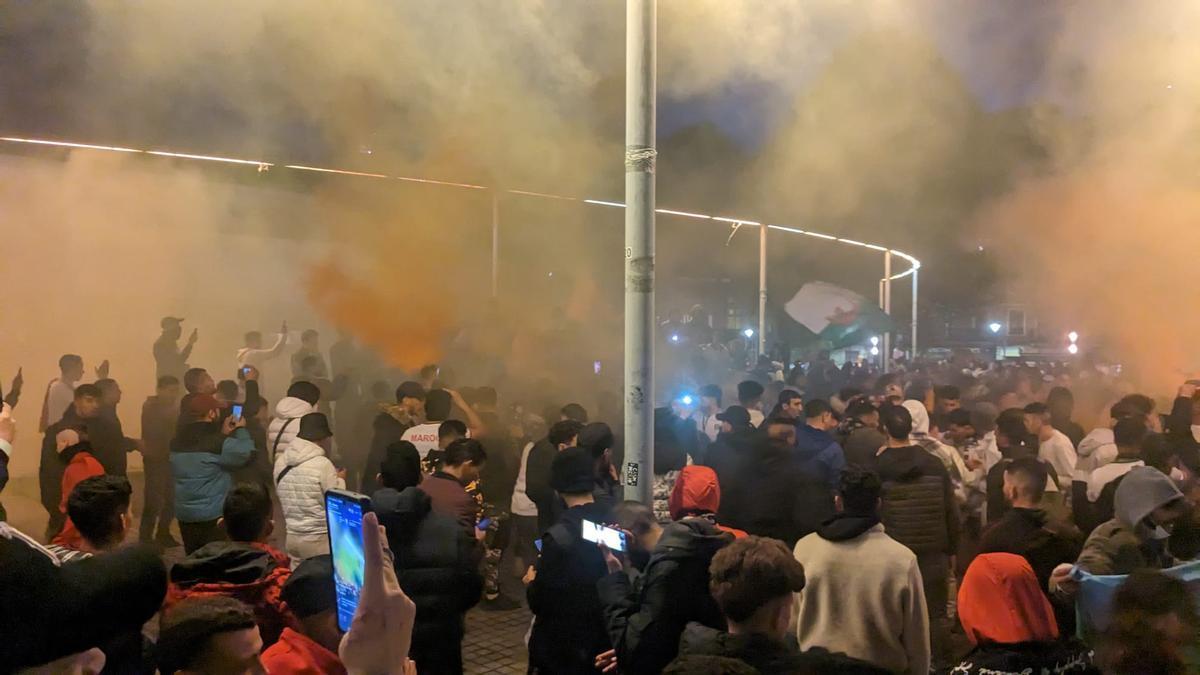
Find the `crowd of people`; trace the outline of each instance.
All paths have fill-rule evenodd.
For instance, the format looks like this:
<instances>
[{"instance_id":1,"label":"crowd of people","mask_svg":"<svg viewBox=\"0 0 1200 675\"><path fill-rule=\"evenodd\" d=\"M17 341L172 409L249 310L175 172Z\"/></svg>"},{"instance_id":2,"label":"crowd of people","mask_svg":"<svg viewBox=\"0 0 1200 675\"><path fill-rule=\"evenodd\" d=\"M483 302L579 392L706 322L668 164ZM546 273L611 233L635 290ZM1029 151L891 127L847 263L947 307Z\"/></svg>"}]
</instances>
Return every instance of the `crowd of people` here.
<instances>
[{"instance_id":1,"label":"crowd of people","mask_svg":"<svg viewBox=\"0 0 1200 675\"><path fill-rule=\"evenodd\" d=\"M1192 381L1181 386L1165 415L1151 396L1115 394L1104 423L1089 432L1075 420L1069 378L1028 368L979 370L937 364L884 375L866 368L830 369L823 357L783 374L767 368L671 395L656 411L652 504L623 499L621 418L608 409L600 422L580 403L511 399L491 386L453 388L446 373L431 365L396 384L363 369L352 344L339 340L326 362L316 331L305 331L290 361L293 378L270 405L262 369L287 351L287 324L270 347L257 332L248 333L224 381L188 363L198 332L181 344L183 318L165 317L155 349L157 388L142 406L140 438L127 437L118 412L122 391L103 362L90 383L80 356L64 355L43 399L39 485L48 523L39 538L0 522L1 672L228 673L462 673L467 610L509 611L526 604L533 617L525 643L530 673L1184 673L1200 668L1200 621L1178 566L1200 556L1200 521L1192 506L1200 489L1200 392ZM324 498L329 489L351 489L371 498L363 536L367 561L363 601L349 633L339 629ZM11 388L0 417L0 464L6 472L17 430L9 411L21 400L19 386ZM135 527L126 458L135 451L143 457L143 507ZM619 531L623 546L609 548L588 536L599 524ZM1110 603L1091 603L1100 579L1119 578Z\"/></svg>"}]
</instances>

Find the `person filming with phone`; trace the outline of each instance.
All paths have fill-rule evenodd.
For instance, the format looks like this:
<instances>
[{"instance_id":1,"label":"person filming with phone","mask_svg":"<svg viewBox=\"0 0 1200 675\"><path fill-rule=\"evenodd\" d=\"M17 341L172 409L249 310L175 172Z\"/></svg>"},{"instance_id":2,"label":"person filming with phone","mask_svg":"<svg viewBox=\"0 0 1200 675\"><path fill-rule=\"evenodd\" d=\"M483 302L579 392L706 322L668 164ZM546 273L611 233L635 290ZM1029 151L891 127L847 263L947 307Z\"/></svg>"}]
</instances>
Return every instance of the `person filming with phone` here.
<instances>
[{"instance_id":1,"label":"person filming with phone","mask_svg":"<svg viewBox=\"0 0 1200 675\"><path fill-rule=\"evenodd\" d=\"M595 673L594 660L611 647L596 583L609 572L596 540L597 530L613 532L623 541L624 534L601 525L612 520L608 510L594 501L594 461L587 449L568 448L556 454L551 467L551 485L568 507L555 524L543 533L541 555L532 573L527 592L529 606L535 617L529 642L530 674Z\"/></svg>"}]
</instances>

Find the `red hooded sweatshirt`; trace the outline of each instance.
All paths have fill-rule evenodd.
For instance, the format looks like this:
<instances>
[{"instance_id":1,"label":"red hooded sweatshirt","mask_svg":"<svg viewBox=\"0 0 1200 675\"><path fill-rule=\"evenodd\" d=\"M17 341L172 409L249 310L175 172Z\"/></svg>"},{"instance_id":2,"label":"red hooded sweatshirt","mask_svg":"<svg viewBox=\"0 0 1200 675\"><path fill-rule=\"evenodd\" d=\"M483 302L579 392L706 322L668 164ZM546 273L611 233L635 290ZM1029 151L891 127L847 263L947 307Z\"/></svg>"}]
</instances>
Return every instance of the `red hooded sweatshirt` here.
<instances>
[{"instance_id":1,"label":"red hooded sweatshirt","mask_svg":"<svg viewBox=\"0 0 1200 675\"><path fill-rule=\"evenodd\" d=\"M78 484L88 478L105 474L104 468L94 456L85 450L80 450L73 455L64 471L61 483L61 500L59 508L61 513L66 514L68 500L71 493ZM82 544L82 537L68 516L61 531L53 538L51 543L78 550Z\"/></svg>"},{"instance_id":2,"label":"red hooded sweatshirt","mask_svg":"<svg viewBox=\"0 0 1200 675\"><path fill-rule=\"evenodd\" d=\"M720 503L720 486L715 471L706 466L692 465L683 468L677 478L668 502L670 515L673 520L679 520L685 517L699 515L711 515L717 513ZM744 531L716 524L717 528L740 539L748 535Z\"/></svg>"},{"instance_id":3,"label":"red hooded sweatshirt","mask_svg":"<svg viewBox=\"0 0 1200 675\"><path fill-rule=\"evenodd\" d=\"M973 644L997 643L1048 642L1058 638L1059 632L1052 606L1041 589L1032 568L1022 556L1006 553L989 553L977 556L966 571L958 592L958 615L966 634Z\"/></svg>"},{"instance_id":4,"label":"red hooded sweatshirt","mask_svg":"<svg viewBox=\"0 0 1200 675\"><path fill-rule=\"evenodd\" d=\"M272 675L346 675L346 669L335 654L308 637L290 628L285 628L278 642L264 651L261 659L266 671Z\"/></svg>"}]
</instances>

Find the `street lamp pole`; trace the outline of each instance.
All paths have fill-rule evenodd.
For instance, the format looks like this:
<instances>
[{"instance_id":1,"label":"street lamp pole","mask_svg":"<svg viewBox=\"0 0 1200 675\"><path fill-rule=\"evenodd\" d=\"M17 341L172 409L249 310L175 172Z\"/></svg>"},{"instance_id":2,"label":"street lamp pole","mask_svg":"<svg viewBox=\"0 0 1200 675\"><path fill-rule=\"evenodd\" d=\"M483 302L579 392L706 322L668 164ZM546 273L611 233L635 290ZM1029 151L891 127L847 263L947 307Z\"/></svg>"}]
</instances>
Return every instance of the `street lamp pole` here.
<instances>
[{"instance_id":1,"label":"street lamp pole","mask_svg":"<svg viewBox=\"0 0 1200 675\"><path fill-rule=\"evenodd\" d=\"M649 505L653 498L653 388L655 219L656 101L656 40L657 0L627 0L626 51L625 213L625 350L624 397L625 467L623 478L626 499L633 499Z\"/></svg>"},{"instance_id":2,"label":"street lamp pole","mask_svg":"<svg viewBox=\"0 0 1200 675\"><path fill-rule=\"evenodd\" d=\"M891 319L892 252L889 248L884 254L884 277L882 281L882 299L883 311ZM884 333L882 342L883 370L886 374L891 371L892 349L892 334L890 330Z\"/></svg>"},{"instance_id":3,"label":"street lamp pole","mask_svg":"<svg viewBox=\"0 0 1200 675\"><path fill-rule=\"evenodd\" d=\"M765 314L767 302L767 235L768 229L766 225L760 225L759 248L759 291L758 314L758 355L763 355L766 351L766 318Z\"/></svg>"}]
</instances>

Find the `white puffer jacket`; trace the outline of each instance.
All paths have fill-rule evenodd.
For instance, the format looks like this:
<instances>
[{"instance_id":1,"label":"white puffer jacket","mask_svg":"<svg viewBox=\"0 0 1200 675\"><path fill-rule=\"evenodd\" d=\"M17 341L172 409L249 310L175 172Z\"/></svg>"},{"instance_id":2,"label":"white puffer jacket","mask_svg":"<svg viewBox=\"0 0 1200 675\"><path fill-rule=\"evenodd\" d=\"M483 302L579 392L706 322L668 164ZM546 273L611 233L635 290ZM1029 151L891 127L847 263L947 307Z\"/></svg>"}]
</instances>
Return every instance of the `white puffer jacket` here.
<instances>
[{"instance_id":1,"label":"white puffer jacket","mask_svg":"<svg viewBox=\"0 0 1200 675\"><path fill-rule=\"evenodd\" d=\"M304 439L294 438L285 453L280 454L275 463L273 476L278 477L288 466L292 467L276 485L285 520L286 530L289 535L301 535L308 536L324 534L327 530L324 508L324 492L329 489L345 489L345 483L338 475L333 464L326 456L320 445Z\"/></svg>"},{"instance_id":2,"label":"white puffer jacket","mask_svg":"<svg viewBox=\"0 0 1200 675\"><path fill-rule=\"evenodd\" d=\"M266 440L267 444L268 455L273 462L278 459L287 449L298 434L300 422L298 418L315 411L314 407L306 401L292 397L285 397L279 401L275 407L275 414L270 423ZM275 442L279 439L277 449Z\"/></svg>"}]
</instances>

